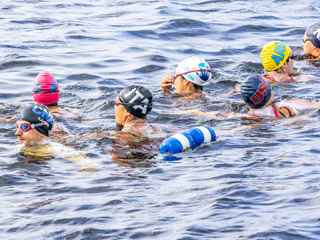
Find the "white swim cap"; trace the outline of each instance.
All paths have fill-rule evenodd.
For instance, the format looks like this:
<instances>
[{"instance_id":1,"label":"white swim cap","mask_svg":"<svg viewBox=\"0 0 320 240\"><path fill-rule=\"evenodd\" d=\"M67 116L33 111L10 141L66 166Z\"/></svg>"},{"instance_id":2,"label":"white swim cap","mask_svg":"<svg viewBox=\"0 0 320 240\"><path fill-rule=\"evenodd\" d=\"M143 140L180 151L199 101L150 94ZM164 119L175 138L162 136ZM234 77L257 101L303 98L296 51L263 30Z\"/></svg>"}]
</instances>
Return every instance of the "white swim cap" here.
<instances>
[{"instance_id":1,"label":"white swim cap","mask_svg":"<svg viewBox=\"0 0 320 240\"><path fill-rule=\"evenodd\" d=\"M211 72L211 68L207 62L202 58L193 56L194 57L189 57L185 59L177 66L176 71L177 73L182 74L183 74L184 79L185 78L191 82L201 86L203 86L209 82L209 80L212 76Z\"/></svg>"}]
</instances>

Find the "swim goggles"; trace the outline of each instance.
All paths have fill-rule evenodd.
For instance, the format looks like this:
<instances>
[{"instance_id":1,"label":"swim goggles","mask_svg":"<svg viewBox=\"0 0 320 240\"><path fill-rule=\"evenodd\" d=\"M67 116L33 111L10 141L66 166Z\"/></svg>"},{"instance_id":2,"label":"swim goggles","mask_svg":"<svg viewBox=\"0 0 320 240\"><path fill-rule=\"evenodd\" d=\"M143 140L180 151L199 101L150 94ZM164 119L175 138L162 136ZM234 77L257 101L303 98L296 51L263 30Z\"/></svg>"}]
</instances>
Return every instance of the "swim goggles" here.
<instances>
[{"instance_id":1,"label":"swim goggles","mask_svg":"<svg viewBox=\"0 0 320 240\"><path fill-rule=\"evenodd\" d=\"M118 107L120 105L130 105L128 106L132 105L130 106L139 105L145 105L152 106L153 104L153 102L146 103L142 102L125 103L119 102L120 101L115 101L115 106Z\"/></svg>"},{"instance_id":2,"label":"swim goggles","mask_svg":"<svg viewBox=\"0 0 320 240\"><path fill-rule=\"evenodd\" d=\"M312 41L309 39L303 38L303 43L306 43L308 41Z\"/></svg>"},{"instance_id":3,"label":"swim goggles","mask_svg":"<svg viewBox=\"0 0 320 240\"><path fill-rule=\"evenodd\" d=\"M26 132L30 130L36 128L34 127L47 126L50 124L47 122L41 122L43 123L32 124L26 123L19 125L18 124L16 125L17 129L19 128L24 132Z\"/></svg>"},{"instance_id":4,"label":"swim goggles","mask_svg":"<svg viewBox=\"0 0 320 240\"><path fill-rule=\"evenodd\" d=\"M57 89L51 90L53 89L47 90L40 89L38 90L32 90L33 93L40 94L47 94L57 92L59 92L59 89Z\"/></svg>"},{"instance_id":5,"label":"swim goggles","mask_svg":"<svg viewBox=\"0 0 320 240\"><path fill-rule=\"evenodd\" d=\"M195 72L211 72L211 70L209 69L198 69L200 70L195 70L182 73L178 74L173 74L174 81L175 80L180 76L190 73Z\"/></svg>"}]
</instances>

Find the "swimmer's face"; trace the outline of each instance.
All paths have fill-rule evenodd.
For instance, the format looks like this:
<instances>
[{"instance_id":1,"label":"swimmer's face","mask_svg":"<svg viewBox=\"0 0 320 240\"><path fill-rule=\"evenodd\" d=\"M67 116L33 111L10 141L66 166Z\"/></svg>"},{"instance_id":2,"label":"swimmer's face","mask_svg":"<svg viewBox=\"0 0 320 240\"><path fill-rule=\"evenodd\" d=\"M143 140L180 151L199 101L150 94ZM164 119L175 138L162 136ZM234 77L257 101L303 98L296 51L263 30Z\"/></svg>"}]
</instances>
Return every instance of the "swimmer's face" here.
<instances>
[{"instance_id":1,"label":"swimmer's face","mask_svg":"<svg viewBox=\"0 0 320 240\"><path fill-rule=\"evenodd\" d=\"M114 109L115 107L115 120L116 124L120 124L123 125L125 120L125 115L126 111L124 107L122 106L124 105L118 104L120 105L115 104ZM119 99L117 97L115 101L116 103L120 103Z\"/></svg>"},{"instance_id":2,"label":"swimmer's face","mask_svg":"<svg viewBox=\"0 0 320 240\"><path fill-rule=\"evenodd\" d=\"M307 55L312 55L313 51L313 45L312 43L307 36L305 32L304 37L304 39L302 44L304 52Z\"/></svg>"},{"instance_id":3,"label":"swimmer's face","mask_svg":"<svg viewBox=\"0 0 320 240\"><path fill-rule=\"evenodd\" d=\"M20 127L21 125L27 123L28 125L28 122L24 121L18 121L16 122L17 126L18 126L16 131L15 134L18 138L20 146L26 146L35 145L41 143L45 136L39 132L35 129L31 129L26 132L23 131Z\"/></svg>"},{"instance_id":4,"label":"swimmer's face","mask_svg":"<svg viewBox=\"0 0 320 240\"><path fill-rule=\"evenodd\" d=\"M287 63L288 67L288 71L287 69L289 75L292 75L294 72L293 66L294 64L294 59L290 58L292 57L292 52L291 52L288 58L288 62Z\"/></svg>"},{"instance_id":5,"label":"swimmer's face","mask_svg":"<svg viewBox=\"0 0 320 240\"><path fill-rule=\"evenodd\" d=\"M274 94L275 93L271 92L271 96L269 100L262 108L263 108L267 107L271 105L274 99Z\"/></svg>"}]
</instances>

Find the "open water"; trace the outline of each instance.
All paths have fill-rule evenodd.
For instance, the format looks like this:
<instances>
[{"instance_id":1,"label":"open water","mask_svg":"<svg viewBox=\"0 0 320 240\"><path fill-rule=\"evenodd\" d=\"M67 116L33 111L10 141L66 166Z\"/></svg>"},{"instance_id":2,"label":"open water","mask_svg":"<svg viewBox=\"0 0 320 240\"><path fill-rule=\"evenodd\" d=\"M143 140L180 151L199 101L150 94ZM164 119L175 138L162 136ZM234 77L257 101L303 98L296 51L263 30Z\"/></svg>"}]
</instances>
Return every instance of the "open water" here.
<instances>
[{"instance_id":1,"label":"open water","mask_svg":"<svg viewBox=\"0 0 320 240\"><path fill-rule=\"evenodd\" d=\"M97 172L81 171L81 164L68 161L58 156L32 157L18 151L14 123L0 124L0 239L9 239L320 239L320 127L318 123L320 116L318 111L286 120L259 122L260 126L218 138L216 142L173 156L159 154L158 147L161 140L151 140L144 143L123 144L114 139L85 140L81 138L70 146L85 153L93 161ZM189 129L196 126L212 126L217 132L256 122L234 118L213 120L207 117L167 114L158 110L195 109L245 113L247 109L239 94L227 94L232 88L253 73L263 73L259 55L262 46L269 41L278 40L287 42L296 54L302 54L302 37L307 26L320 21L320 5L318 0L177 0L118 0L110 1L94 0L64 1L34 0L3 0L0 4L0 104L1 118L20 113L19 106L24 106L32 101L31 87L37 74L45 70L51 72L60 84L60 106L67 107L83 118L102 120L89 122L61 118L71 134L79 135L96 130L115 130L113 101L118 91L132 84L142 85L153 91L155 98L154 110L149 114L149 123ZM185 58L194 55L206 58L215 70L210 86L204 87L208 97L194 100L184 100L161 92L160 79L173 72L178 63ZM320 70L316 63L295 60L295 70L300 73L300 84L278 84L275 90L275 99L301 98L320 101Z\"/></svg>"}]
</instances>

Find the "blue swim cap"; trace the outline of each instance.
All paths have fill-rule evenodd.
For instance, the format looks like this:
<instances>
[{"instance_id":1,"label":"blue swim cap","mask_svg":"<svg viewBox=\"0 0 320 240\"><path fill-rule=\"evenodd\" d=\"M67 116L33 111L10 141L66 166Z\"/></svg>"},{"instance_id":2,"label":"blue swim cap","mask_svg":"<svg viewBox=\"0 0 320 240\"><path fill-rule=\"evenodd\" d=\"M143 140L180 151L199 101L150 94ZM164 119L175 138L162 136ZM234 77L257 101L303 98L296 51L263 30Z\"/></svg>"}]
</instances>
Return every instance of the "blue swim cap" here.
<instances>
[{"instance_id":1,"label":"blue swim cap","mask_svg":"<svg viewBox=\"0 0 320 240\"><path fill-rule=\"evenodd\" d=\"M241 88L241 95L244 101L250 108L254 109L258 109L263 107L270 100L271 96L271 90L272 88L268 80L261 75L257 74L251 76L246 79L244 83L242 83Z\"/></svg>"},{"instance_id":2,"label":"blue swim cap","mask_svg":"<svg viewBox=\"0 0 320 240\"><path fill-rule=\"evenodd\" d=\"M315 47L320 48L320 22L315 24L314 24L308 27L306 31L306 34L312 43Z\"/></svg>"}]
</instances>

